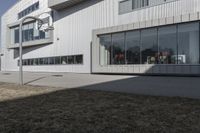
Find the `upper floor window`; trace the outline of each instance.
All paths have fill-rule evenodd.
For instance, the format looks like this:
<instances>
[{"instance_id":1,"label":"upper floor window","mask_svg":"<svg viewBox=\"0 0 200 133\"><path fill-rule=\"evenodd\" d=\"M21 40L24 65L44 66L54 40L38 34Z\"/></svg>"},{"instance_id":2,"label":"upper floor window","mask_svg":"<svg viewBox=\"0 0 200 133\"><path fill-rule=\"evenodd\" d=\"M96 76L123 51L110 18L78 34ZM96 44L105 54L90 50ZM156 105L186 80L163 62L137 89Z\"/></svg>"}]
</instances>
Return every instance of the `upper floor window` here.
<instances>
[{"instance_id":1,"label":"upper floor window","mask_svg":"<svg viewBox=\"0 0 200 133\"><path fill-rule=\"evenodd\" d=\"M127 13L132 11L132 10L144 7L149 5L149 0L122 0L124 1L120 1L119 4L119 14Z\"/></svg>"},{"instance_id":2,"label":"upper floor window","mask_svg":"<svg viewBox=\"0 0 200 133\"><path fill-rule=\"evenodd\" d=\"M33 12L38 9L39 9L39 1L35 3L24 10L19 13L18 14L18 19L20 19L25 16Z\"/></svg>"},{"instance_id":3,"label":"upper floor window","mask_svg":"<svg viewBox=\"0 0 200 133\"><path fill-rule=\"evenodd\" d=\"M152 6L160 4L167 2L171 2L176 0L121 0L119 3L119 14L122 14L130 12L137 9L143 8L148 6Z\"/></svg>"},{"instance_id":4,"label":"upper floor window","mask_svg":"<svg viewBox=\"0 0 200 133\"><path fill-rule=\"evenodd\" d=\"M136 9L148 6L149 4L149 0L133 0L132 7L134 9Z\"/></svg>"},{"instance_id":5,"label":"upper floor window","mask_svg":"<svg viewBox=\"0 0 200 133\"><path fill-rule=\"evenodd\" d=\"M38 40L45 39L49 38L49 32L39 31L36 27L36 26L35 22L29 22L31 23L26 23L28 24L23 25L22 30L23 28L22 33L22 41L25 42L33 41ZM12 46L14 44L18 44L19 42L19 26L15 27L10 28L11 34L11 42Z\"/></svg>"},{"instance_id":6,"label":"upper floor window","mask_svg":"<svg viewBox=\"0 0 200 133\"><path fill-rule=\"evenodd\" d=\"M120 1L119 4L119 14L127 13L132 11L132 1L134 0L122 0L124 1Z\"/></svg>"}]
</instances>

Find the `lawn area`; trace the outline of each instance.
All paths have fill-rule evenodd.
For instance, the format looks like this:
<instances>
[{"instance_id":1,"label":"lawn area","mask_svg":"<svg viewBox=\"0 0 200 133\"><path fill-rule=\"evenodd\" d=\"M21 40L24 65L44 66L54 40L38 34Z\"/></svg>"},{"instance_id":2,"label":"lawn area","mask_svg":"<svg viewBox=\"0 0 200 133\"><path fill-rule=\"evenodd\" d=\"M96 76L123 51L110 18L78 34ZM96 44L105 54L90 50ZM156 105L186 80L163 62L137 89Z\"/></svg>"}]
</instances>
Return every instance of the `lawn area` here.
<instances>
[{"instance_id":1,"label":"lawn area","mask_svg":"<svg viewBox=\"0 0 200 133\"><path fill-rule=\"evenodd\" d=\"M174 97L176 98L147 96L128 94L108 92L76 89L68 90L57 88L33 86L25 86L23 87L12 84L0 83L0 133L200 133L200 100Z\"/></svg>"}]
</instances>

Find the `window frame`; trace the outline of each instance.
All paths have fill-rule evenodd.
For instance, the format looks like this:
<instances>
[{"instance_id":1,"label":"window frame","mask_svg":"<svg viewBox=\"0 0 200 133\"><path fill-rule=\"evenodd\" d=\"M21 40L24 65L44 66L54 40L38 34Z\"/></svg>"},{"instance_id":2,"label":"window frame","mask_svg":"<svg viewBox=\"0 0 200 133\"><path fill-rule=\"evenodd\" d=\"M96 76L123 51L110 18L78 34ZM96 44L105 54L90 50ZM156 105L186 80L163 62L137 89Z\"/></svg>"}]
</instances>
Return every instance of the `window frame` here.
<instances>
[{"instance_id":1,"label":"window frame","mask_svg":"<svg viewBox=\"0 0 200 133\"><path fill-rule=\"evenodd\" d=\"M118 2L118 14L121 15L129 13L135 11L147 8L156 6L168 3L178 1L180 0L171 0L169 1L163 0L163 2L158 2L160 3L150 5L150 4L149 0L148 1L148 5L147 6L143 6L141 5L142 1L140 4L140 7L138 8L134 8L133 4L133 0L132 1L132 10L131 11L123 12L123 14L120 10L120 4L128 0L122 0Z\"/></svg>"},{"instance_id":2,"label":"window frame","mask_svg":"<svg viewBox=\"0 0 200 133\"><path fill-rule=\"evenodd\" d=\"M73 55L61 56L45 57L37 58L23 59L23 65L26 66L52 66L57 65L55 66L60 65L84 65L84 57L83 59L84 55L82 54L76 54L78 55ZM63 64L62 62L62 58L66 58L67 60L68 61L69 57L73 57L71 58L72 63L68 63L68 62L66 64ZM76 63L76 59L77 57L81 57L81 61L82 59L81 63ZM17 64L19 67L19 60L17 60ZM56 58L59 59L57 63L56 61ZM30 62L32 61L32 63L28 63Z\"/></svg>"},{"instance_id":3,"label":"window frame","mask_svg":"<svg viewBox=\"0 0 200 133\"><path fill-rule=\"evenodd\" d=\"M156 65L195 65L200 66L200 21L199 20L188 22L177 23L175 24L170 24L159 26L155 26L146 28L136 29L130 29L123 31L119 31L115 32L107 33L98 34L97 37L100 38L102 36L109 35L107 36L111 35L111 41L112 39L112 34L116 33L120 33L122 32L126 33L132 31L140 31L140 34L142 30L150 29L155 28L157 29L157 37L158 35L158 29L161 28L167 27L170 26L174 26L179 27L177 26L179 25L186 24L195 23L195 22L199 24L199 30L198 28L199 32L199 56L198 54L199 58L199 63L197 64L187 64L189 63L183 64L177 64L179 63L173 64L153 64ZM103 64L102 66L101 61L101 57L100 53L101 55L100 48L101 46L100 39L98 39L99 41L98 45L99 44L98 48L99 46L99 60L98 64L103 67L108 66L115 66L118 64L105 64L107 65ZM178 54L178 48L179 44L178 39L178 28L176 30L176 49L177 53L175 54ZM125 63L125 66L134 65L145 65L141 63L139 64L131 64ZM157 38L158 52L160 52L159 47L158 36ZM142 46L141 45L141 35L140 38L140 51ZM127 58L126 56L125 58ZM125 37L126 39L126 36ZM126 49L126 46L125 47ZM141 55L141 52L140 53Z\"/></svg>"}]
</instances>

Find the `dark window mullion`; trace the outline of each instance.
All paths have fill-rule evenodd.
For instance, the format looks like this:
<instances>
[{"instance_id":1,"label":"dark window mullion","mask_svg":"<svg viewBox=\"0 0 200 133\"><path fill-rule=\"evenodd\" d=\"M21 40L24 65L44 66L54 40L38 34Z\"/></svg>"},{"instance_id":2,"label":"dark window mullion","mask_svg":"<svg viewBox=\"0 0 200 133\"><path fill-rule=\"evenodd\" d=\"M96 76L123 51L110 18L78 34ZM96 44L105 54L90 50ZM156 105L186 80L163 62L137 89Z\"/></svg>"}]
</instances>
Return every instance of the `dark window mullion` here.
<instances>
[{"instance_id":1,"label":"dark window mullion","mask_svg":"<svg viewBox=\"0 0 200 133\"><path fill-rule=\"evenodd\" d=\"M176 36L177 40L177 44L176 48L177 46L177 50L176 57L177 55L176 60L176 64L178 64L178 60L179 50L179 36L178 27L178 23L176 26Z\"/></svg>"},{"instance_id":2,"label":"dark window mullion","mask_svg":"<svg viewBox=\"0 0 200 133\"><path fill-rule=\"evenodd\" d=\"M159 63L160 61L160 49L159 36L158 31L159 33L159 29L157 28L156 32L157 30L157 52L158 56L157 54L158 58L157 56L158 60L157 58L157 64L161 64Z\"/></svg>"},{"instance_id":3,"label":"dark window mullion","mask_svg":"<svg viewBox=\"0 0 200 133\"><path fill-rule=\"evenodd\" d=\"M200 63L200 21L199 23L199 65Z\"/></svg>"},{"instance_id":4,"label":"dark window mullion","mask_svg":"<svg viewBox=\"0 0 200 133\"><path fill-rule=\"evenodd\" d=\"M125 64L128 64L127 57L127 42L126 44L127 39L126 41L127 36L127 32L125 32L124 35L124 45L125 57Z\"/></svg>"},{"instance_id":5,"label":"dark window mullion","mask_svg":"<svg viewBox=\"0 0 200 133\"><path fill-rule=\"evenodd\" d=\"M141 30L139 31L140 33L140 64L142 64L142 37Z\"/></svg>"}]
</instances>

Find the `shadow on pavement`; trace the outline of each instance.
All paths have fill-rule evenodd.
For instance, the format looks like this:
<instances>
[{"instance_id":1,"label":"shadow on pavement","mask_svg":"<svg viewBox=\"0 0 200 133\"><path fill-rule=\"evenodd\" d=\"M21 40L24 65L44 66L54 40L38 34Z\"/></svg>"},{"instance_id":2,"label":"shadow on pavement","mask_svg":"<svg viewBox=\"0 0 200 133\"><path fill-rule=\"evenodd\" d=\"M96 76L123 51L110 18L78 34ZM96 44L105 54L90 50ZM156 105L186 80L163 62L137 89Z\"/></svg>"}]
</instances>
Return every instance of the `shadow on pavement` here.
<instances>
[{"instance_id":1,"label":"shadow on pavement","mask_svg":"<svg viewBox=\"0 0 200 133\"><path fill-rule=\"evenodd\" d=\"M163 96L176 96L192 98L196 98L200 99L199 79L198 77L169 77L151 76L139 76L141 77L136 77L125 79L108 82L91 85L80 87L82 89L101 90L106 91L123 92L127 93L142 94L146 95Z\"/></svg>"},{"instance_id":2,"label":"shadow on pavement","mask_svg":"<svg viewBox=\"0 0 200 133\"><path fill-rule=\"evenodd\" d=\"M27 85L40 80L45 78L47 77L41 77L36 79L35 79L31 81L27 81L29 82L24 83L24 85Z\"/></svg>"}]
</instances>

